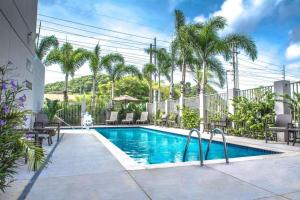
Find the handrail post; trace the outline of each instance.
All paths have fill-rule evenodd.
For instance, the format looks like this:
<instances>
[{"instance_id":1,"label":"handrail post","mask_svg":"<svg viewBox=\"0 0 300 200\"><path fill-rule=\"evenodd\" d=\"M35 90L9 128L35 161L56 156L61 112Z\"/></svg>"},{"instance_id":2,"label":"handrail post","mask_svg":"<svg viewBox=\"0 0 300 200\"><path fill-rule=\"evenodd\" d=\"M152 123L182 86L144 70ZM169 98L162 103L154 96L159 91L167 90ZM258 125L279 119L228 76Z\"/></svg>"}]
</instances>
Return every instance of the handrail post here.
<instances>
[{"instance_id":1,"label":"handrail post","mask_svg":"<svg viewBox=\"0 0 300 200\"><path fill-rule=\"evenodd\" d=\"M200 158L200 166L201 166L205 165L203 163L203 154L202 143L201 134L199 130L195 129L191 129L191 131L189 133L187 142L185 148L183 157L183 161L185 161L186 156L188 148L190 141L191 136L194 131L196 131L198 135L199 150Z\"/></svg>"},{"instance_id":2,"label":"handrail post","mask_svg":"<svg viewBox=\"0 0 300 200\"><path fill-rule=\"evenodd\" d=\"M206 159L208 158L208 154L210 149L210 147L213 137L214 132L218 132L221 133L223 141L224 155L227 165L229 162L228 156L227 149L226 139L224 133L221 129L217 128L213 129L210 133L210 137L209 144L208 144L205 156L205 160Z\"/></svg>"}]
</instances>

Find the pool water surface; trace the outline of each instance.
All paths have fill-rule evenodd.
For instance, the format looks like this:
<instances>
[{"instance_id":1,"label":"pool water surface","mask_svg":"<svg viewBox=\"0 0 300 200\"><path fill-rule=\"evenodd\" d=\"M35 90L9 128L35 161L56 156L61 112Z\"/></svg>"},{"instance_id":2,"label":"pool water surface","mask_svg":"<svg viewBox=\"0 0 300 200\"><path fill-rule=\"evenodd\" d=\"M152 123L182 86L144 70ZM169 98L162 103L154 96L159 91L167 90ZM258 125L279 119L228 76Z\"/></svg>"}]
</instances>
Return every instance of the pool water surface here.
<instances>
[{"instance_id":1,"label":"pool water surface","mask_svg":"<svg viewBox=\"0 0 300 200\"><path fill-rule=\"evenodd\" d=\"M185 136L144 128L135 127L133 128L123 128L119 127L117 128L96 128L97 131L138 163L145 164L174 163L179 162L183 162L183 153L188 138ZM229 158L274 154L275 152L243 146L231 144L227 144L227 149ZM220 159L224 158L224 154L223 143L213 141L211 145L207 160ZM198 140L192 137L187 154L186 161L194 161L199 160L199 151ZM203 150L204 155L208 144L208 140L202 140Z\"/></svg>"}]
</instances>

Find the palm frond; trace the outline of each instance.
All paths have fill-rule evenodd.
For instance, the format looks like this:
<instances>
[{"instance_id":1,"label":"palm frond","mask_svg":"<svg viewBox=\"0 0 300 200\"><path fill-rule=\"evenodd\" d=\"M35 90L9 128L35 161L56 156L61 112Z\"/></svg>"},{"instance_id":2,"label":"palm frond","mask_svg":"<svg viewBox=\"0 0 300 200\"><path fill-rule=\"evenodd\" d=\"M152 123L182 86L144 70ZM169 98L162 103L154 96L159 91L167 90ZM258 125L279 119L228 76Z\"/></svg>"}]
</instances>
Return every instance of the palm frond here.
<instances>
[{"instance_id":1,"label":"palm frond","mask_svg":"<svg viewBox=\"0 0 300 200\"><path fill-rule=\"evenodd\" d=\"M45 37L40 41L39 46L36 47L36 53L37 57L41 60L45 57L47 53L51 48L51 47L56 48L58 47L59 43L57 39L54 35L46 37Z\"/></svg>"}]
</instances>

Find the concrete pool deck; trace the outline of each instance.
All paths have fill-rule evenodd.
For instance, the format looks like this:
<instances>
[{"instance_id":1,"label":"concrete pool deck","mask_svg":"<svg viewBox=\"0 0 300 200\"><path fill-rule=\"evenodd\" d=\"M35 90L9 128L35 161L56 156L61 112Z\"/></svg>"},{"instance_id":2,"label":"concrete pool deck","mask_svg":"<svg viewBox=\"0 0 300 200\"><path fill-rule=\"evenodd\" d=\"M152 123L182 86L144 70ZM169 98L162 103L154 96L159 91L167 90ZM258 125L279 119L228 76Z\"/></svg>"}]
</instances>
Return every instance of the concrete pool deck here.
<instances>
[{"instance_id":1,"label":"concrete pool deck","mask_svg":"<svg viewBox=\"0 0 300 200\"><path fill-rule=\"evenodd\" d=\"M288 152L288 156L276 156L269 158L235 162L228 164L221 163L217 164L209 164L202 167L197 165L176 167L150 169L132 170L126 170L111 152L91 133L94 131L78 130L64 130L64 136L54 152L47 167L41 173L34 183L31 189L27 191L26 198L30 200L41 199L45 200L76 199L300 199L300 148L279 144L270 143L266 144L263 141L227 136L228 142L241 141L250 145L256 145ZM22 190L22 186L15 185L9 192ZM12 195L5 199L15 199L16 195ZM164 128L164 130L174 130Z\"/></svg>"}]
</instances>

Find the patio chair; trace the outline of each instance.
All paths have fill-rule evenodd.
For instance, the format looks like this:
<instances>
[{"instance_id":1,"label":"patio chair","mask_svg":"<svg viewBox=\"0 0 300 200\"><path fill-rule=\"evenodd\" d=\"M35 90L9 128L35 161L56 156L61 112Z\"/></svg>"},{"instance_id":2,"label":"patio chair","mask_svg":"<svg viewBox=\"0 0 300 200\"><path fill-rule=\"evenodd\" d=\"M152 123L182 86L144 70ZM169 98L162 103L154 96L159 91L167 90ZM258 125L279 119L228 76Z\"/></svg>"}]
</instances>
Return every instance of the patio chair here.
<instances>
[{"instance_id":1,"label":"patio chair","mask_svg":"<svg viewBox=\"0 0 300 200\"><path fill-rule=\"evenodd\" d=\"M122 120L122 124L131 124L132 123L133 125L133 113L127 113L126 116L126 118Z\"/></svg>"},{"instance_id":2,"label":"patio chair","mask_svg":"<svg viewBox=\"0 0 300 200\"><path fill-rule=\"evenodd\" d=\"M212 127L208 127L208 129L211 128L217 128L221 129L224 133L229 134L227 133L226 133L228 128L229 128L230 124L230 122L227 116L223 116L220 120L221 121L219 121L212 123Z\"/></svg>"},{"instance_id":3,"label":"patio chair","mask_svg":"<svg viewBox=\"0 0 300 200\"><path fill-rule=\"evenodd\" d=\"M274 126L269 127L269 125L267 125L265 137L265 142L267 143L270 138L271 137L268 137L267 131L270 131L272 134L272 139L276 141L277 143L278 139L278 133L280 132L284 132L285 136L288 136L288 131L289 127L292 122L292 116L288 114L280 114L275 117L275 122Z\"/></svg>"},{"instance_id":4,"label":"patio chair","mask_svg":"<svg viewBox=\"0 0 300 200\"><path fill-rule=\"evenodd\" d=\"M118 118L118 112L111 112L110 117L110 119L108 120L106 120L106 124L117 124Z\"/></svg>"},{"instance_id":5,"label":"patio chair","mask_svg":"<svg viewBox=\"0 0 300 200\"><path fill-rule=\"evenodd\" d=\"M139 124L143 124L148 123L148 112L142 112L141 115L140 119L136 120L136 123Z\"/></svg>"},{"instance_id":6,"label":"patio chair","mask_svg":"<svg viewBox=\"0 0 300 200\"><path fill-rule=\"evenodd\" d=\"M53 137L57 132L57 141L59 141L60 127L60 123L54 122L49 122L48 116L46 114L42 113L39 113L35 115L34 130L39 132L41 134L46 134L47 136L48 143L50 146L53 142L52 139L52 135Z\"/></svg>"},{"instance_id":7,"label":"patio chair","mask_svg":"<svg viewBox=\"0 0 300 200\"><path fill-rule=\"evenodd\" d=\"M168 114L164 113L166 114L163 114L161 118L160 124L163 128L163 126L167 126L168 118L169 117Z\"/></svg>"},{"instance_id":8,"label":"patio chair","mask_svg":"<svg viewBox=\"0 0 300 200\"><path fill-rule=\"evenodd\" d=\"M167 121L167 125L173 127L179 126L178 125L178 119L179 115L177 114L171 113L168 118Z\"/></svg>"}]
</instances>

